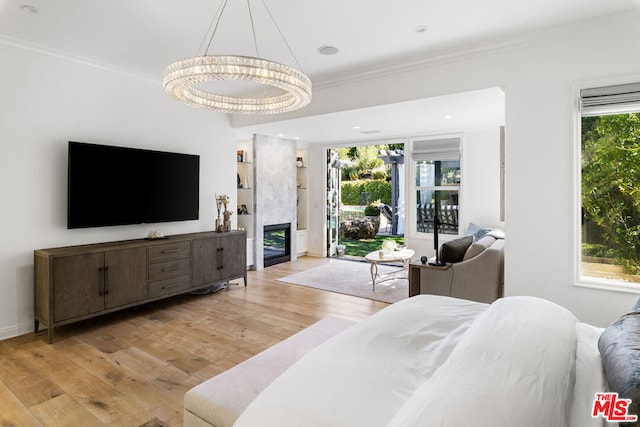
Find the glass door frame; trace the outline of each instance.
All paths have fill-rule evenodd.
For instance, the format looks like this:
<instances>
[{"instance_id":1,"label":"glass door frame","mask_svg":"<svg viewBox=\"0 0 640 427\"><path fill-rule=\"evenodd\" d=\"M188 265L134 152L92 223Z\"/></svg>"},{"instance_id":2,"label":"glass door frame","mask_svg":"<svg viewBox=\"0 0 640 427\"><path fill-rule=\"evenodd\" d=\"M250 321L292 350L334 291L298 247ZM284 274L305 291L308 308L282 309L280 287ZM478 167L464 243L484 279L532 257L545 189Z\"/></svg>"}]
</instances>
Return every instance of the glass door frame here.
<instances>
[{"instance_id":1,"label":"glass door frame","mask_svg":"<svg viewBox=\"0 0 640 427\"><path fill-rule=\"evenodd\" d=\"M338 255L337 247L339 244L340 213L341 193L340 187L341 175L341 169L340 160L337 152L332 149L327 149L326 155L327 157L327 168L326 172L327 180L326 207L326 253L327 257L334 257Z\"/></svg>"}]
</instances>

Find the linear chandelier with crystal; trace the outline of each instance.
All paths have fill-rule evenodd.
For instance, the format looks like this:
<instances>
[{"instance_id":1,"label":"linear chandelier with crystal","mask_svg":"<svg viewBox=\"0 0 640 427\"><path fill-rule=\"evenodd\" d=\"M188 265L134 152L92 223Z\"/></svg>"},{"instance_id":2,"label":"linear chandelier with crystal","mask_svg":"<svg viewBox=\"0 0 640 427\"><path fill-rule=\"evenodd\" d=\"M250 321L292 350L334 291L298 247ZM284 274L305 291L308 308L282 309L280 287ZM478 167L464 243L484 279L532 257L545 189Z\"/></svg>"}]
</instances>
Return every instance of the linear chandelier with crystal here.
<instances>
[{"instance_id":1,"label":"linear chandelier with crystal","mask_svg":"<svg viewBox=\"0 0 640 427\"><path fill-rule=\"evenodd\" d=\"M168 66L164 71L163 86L168 95L186 104L219 112L247 114L271 114L282 113L302 108L311 102L311 81L303 72L283 64L258 57L229 55L207 55L208 51L228 0L223 0L209 28L216 22L207 47L203 55L177 61ZM235 81L250 82L275 88L282 92L276 95L249 97L218 94L195 86L209 81ZM298 62L263 0L261 1L297 64L301 68ZM247 1L257 56L259 55L249 0Z\"/></svg>"}]
</instances>

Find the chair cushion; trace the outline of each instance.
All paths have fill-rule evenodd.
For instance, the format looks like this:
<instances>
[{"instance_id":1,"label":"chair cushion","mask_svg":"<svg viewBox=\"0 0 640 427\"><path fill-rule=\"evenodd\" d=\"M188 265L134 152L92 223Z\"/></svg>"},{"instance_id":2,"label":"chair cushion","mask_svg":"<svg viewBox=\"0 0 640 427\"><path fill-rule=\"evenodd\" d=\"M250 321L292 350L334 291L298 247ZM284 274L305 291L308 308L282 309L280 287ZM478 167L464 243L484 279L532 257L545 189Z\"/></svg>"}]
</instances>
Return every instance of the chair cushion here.
<instances>
[{"instance_id":1,"label":"chair cushion","mask_svg":"<svg viewBox=\"0 0 640 427\"><path fill-rule=\"evenodd\" d=\"M497 239L493 236L487 234L477 241L470 245L463 256L463 260L465 261L474 257L478 255L494 243Z\"/></svg>"},{"instance_id":2,"label":"chair cushion","mask_svg":"<svg viewBox=\"0 0 640 427\"><path fill-rule=\"evenodd\" d=\"M473 236L465 236L460 238L449 241L442 244L440 248L440 261L448 263L456 263L462 261L467 250L473 241Z\"/></svg>"}]
</instances>

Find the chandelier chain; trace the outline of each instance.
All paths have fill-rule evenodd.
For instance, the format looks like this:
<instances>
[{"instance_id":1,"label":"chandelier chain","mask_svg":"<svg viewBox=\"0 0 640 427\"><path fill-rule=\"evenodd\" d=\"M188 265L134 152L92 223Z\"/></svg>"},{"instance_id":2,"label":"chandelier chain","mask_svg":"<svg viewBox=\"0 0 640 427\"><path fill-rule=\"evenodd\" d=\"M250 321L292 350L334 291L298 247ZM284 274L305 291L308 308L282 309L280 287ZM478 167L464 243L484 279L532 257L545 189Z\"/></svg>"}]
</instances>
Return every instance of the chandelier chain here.
<instances>
[{"instance_id":1,"label":"chandelier chain","mask_svg":"<svg viewBox=\"0 0 640 427\"><path fill-rule=\"evenodd\" d=\"M274 25L278 31L287 48L292 56L297 65L299 70L304 73L304 71L297 58L293 52L290 46L281 30L270 11L266 4L264 0L261 0L261 1L269 16Z\"/></svg>"},{"instance_id":2,"label":"chandelier chain","mask_svg":"<svg viewBox=\"0 0 640 427\"><path fill-rule=\"evenodd\" d=\"M214 21L215 21L215 26L212 32L206 49L203 54L203 56L206 56L211 46L212 42L217 30L228 1L229 0L224 0L218 8L214 17L211 24L210 23L209 29L205 35L208 34ZM217 16L217 21L215 20Z\"/></svg>"},{"instance_id":3,"label":"chandelier chain","mask_svg":"<svg viewBox=\"0 0 640 427\"><path fill-rule=\"evenodd\" d=\"M250 2L250 0L247 0L247 4L249 16L250 18L251 26L253 37L256 54L256 57L260 57L259 51L256 34L253 17Z\"/></svg>"}]
</instances>

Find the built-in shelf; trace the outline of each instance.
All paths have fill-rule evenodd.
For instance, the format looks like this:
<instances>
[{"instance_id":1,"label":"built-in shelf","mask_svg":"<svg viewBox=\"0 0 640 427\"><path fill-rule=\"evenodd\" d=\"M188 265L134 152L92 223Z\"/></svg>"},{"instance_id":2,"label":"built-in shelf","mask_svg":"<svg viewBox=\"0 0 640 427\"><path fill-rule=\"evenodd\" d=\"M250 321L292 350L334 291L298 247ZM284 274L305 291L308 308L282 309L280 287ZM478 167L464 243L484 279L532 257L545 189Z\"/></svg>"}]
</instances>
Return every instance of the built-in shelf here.
<instances>
[{"instance_id":1,"label":"built-in shelf","mask_svg":"<svg viewBox=\"0 0 640 427\"><path fill-rule=\"evenodd\" d=\"M237 198L237 206L239 210L243 208L245 209L244 213L238 213L237 220L238 227L244 229L247 234L247 245L253 244L255 233L254 215L255 209L254 179L253 150L253 142L249 141L238 142L237 147L238 158L243 160L237 162L238 185L236 194Z\"/></svg>"},{"instance_id":2,"label":"built-in shelf","mask_svg":"<svg viewBox=\"0 0 640 427\"><path fill-rule=\"evenodd\" d=\"M306 230L308 222L307 215L308 193L307 195L308 176L307 167L306 165L300 166L296 166L297 194L297 231ZM296 161L301 160L305 163L308 159L307 150L299 148L296 152ZM299 241L298 244L304 247L306 247L306 233L305 236L305 241ZM306 252L306 248L305 249L301 252Z\"/></svg>"}]
</instances>

